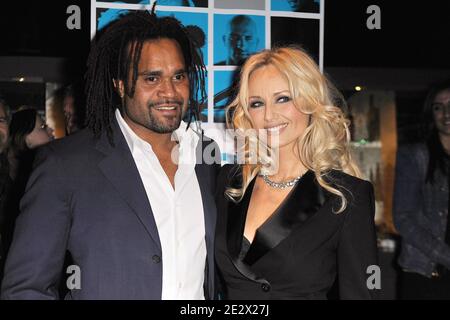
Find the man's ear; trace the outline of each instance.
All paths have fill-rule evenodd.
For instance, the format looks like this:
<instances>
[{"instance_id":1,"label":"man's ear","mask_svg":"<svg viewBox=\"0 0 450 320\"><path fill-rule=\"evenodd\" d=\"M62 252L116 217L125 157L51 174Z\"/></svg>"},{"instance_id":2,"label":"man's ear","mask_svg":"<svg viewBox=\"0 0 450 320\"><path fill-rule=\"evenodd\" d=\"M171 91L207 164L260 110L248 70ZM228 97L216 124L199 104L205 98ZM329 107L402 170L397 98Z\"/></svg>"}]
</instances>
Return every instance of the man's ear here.
<instances>
[{"instance_id":1,"label":"man's ear","mask_svg":"<svg viewBox=\"0 0 450 320\"><path fill-rule=\"evenodd\" d=\"M115 88L117 91L117 92L121 98L124 98L125 93L124 84L122 80L113 79L113 83Z\"/></svg>"}]
</instances>

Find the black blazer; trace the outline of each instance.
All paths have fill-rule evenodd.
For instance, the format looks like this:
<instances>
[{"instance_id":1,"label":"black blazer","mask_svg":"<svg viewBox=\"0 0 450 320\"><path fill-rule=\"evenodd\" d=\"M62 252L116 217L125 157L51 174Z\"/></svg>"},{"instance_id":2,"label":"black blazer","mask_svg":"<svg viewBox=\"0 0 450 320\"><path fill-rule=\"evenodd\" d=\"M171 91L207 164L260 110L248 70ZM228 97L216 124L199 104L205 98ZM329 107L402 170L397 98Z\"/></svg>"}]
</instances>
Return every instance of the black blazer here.
<instances>
[{"instance_id":1,"label":"black blazer","mask_svg":"<svg viewBox=\"0 0 450 320\"><path fill-rule=\"evenodd\" d=\"M340 199L319 186L312 171L308 171L300 180L270 218L260 226L248 251L242 260L238 258L241 250L246 215L255 179L250 183L242 201L236 204L224 197L225 188L230 185L240 186L240 169L236 166L226 165L222 170L218 179L218 192L216 196L218 215L216 234L216 260L222 282L222 294L225 299L324 299L338 277L340 299L371 299L377 296L377 289L370 290L367 286L367 280L372 273L366 273L368 266L377 264L376 232L374 222L374 203L373 188L370 183L338 171L331 171L327 176L328 181L340 187L349 202L345 211L339 214L333 213L332 208L339 208Z\"/></svg>"},{"instance_id":2,"label":"black blazer","mask_svg":"<svg viewBox=\"0 0 450 320\"><path fill-rule=\"evenodd\" d=\"M61 276L66 250L70 251L74 263L81 269L81 289L73 289L67 294L66 299L160 299L162 286L162 249L151 206L134 160L124 137L115 119L113 129L115 146L111 146L105 135L98 139L94 139L91 132L86 129L66 138L55 141L44 146L37 155L33 172L28 182L27 190L21 202L21 212L17 220L13 241L6 263L1 295L2 299L58 299L58 285ZM214 234L216 222L216 208L214 200L214 188L216 184L216 164L212 165L200 160L195 167L201 193L204 212L207 255L205 275L205 298L214 297ZM212 141L203 141L197 145L197 155L208 154L216 144ZM216 155L221 156L216 146Z\"/></svg>"}]
</instances>

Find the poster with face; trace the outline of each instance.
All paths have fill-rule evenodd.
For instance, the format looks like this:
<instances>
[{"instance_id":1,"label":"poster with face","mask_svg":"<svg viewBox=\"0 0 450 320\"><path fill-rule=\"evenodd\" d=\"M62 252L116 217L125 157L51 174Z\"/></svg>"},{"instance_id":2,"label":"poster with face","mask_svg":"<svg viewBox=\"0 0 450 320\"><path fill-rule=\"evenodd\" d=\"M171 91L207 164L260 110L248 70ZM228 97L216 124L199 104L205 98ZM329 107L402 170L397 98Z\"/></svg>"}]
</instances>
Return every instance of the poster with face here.
<instances>
[{"instance_id":1,"label":"poster with face","mask_svg":"<svg viewBox=\"0 0 450 320\"><path fill-rule=\"evenodd\" d=\"M129 10L125 9L118 9L110 8L112 9L102 8L97 8L96 15L96 22L97 22L96 26L96 30L98 31L102 29L111 22L115 20L121 16L129 12Z\"/></svg>"},{"instance_id":2,"label":"poster with face","mask_svg":"<svg viewBox=\"0 0 450 320\"><path fill-rule=\"evenodd\" d=\"M214 17L214 65L222 66L226 65L239 66L248 56L265 48L265 17L253 15L239 15L217 14Z\"/></svg>"},{"instance_id":3,"label":"poster with face","mask_svg":"<svg viewBox=\"0 0 450 320\"><path fill-rule=\"evenodd\" d=\"M322 59L320 52L321 15L303 15L298 13L320 13L320 0L215 0L214 2L205 0L157 0L156 12L157 16L173 16L187 26L191 35L195 38L203 57L207 75L205 84L207 96L207 100L200 104L199 117L202 122L209 124L223 125L225 121L225 110L235 93L233 84L236 79L236 71L250 55L270 47L294 44L298 45L307 51L318 63ZM95 1L97 16L95 29L99 30L121 15L133 10L148 10L155 1L151 0ZM200 100L200 96L197 92L197 99ZM107 3L112 3L109 8Z\"/></svg>"},{"instance_id":4,"label":"poster with face","mask_svg":"<svg viewBox=\"0 0 450 320\"><path fill-rule=\"evenodd\" d=\"M208 0L158 0L157 2L157 6L173 6L194 7L208 7ZM132 4L140 4L147 5L151 4L151 0L125 0L121 1L107 0L102 0L101 2L121 3Z\"/></svg>"},{"instance_id":5,"label":"poster with face","mask_svg":"<svg viewBox=\"0 0 450 320\"><path fill-rule=\"evenodd\" d=\"M293 12L314 13L320 13L320 0L271 0L271 10L276 11L288 11Z\"/></svg>"},{"instance_id":6,"label":"poster with face","mask_svg":"<svg viewBox=\"0 0 450 320\"><path fill-rule=\"evenodd\" d=\"M236 78L236 71L215 71L214 76L214 105L213 122L225 123L225 116L226 108L229 104L235 92L234 93Z\"/></svg>"}]
</instances>

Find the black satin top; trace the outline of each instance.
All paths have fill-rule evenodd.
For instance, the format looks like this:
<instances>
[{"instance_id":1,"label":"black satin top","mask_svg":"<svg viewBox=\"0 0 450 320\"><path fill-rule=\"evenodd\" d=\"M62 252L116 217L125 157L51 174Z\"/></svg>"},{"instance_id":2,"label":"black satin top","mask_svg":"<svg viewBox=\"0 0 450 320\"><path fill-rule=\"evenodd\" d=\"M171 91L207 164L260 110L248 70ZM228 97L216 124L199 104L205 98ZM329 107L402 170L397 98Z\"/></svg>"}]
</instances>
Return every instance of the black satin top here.
<instances>
[{"instance_id":1,"label":"black satin top","mask_svg":"<svg viewBox=\"0 0 450 320\"><path fill-rule=\"evenodd\" d=\"M240 251L238 259L242 261L243 261L247 253L250 248L251 244L248 239L244 236L242 238L241 251Z\"/></svg>"},{"instance_id":2,"label":"black satin top","mask_svg":"<svg viewBox=\"0 0 450 320\"><path fill-rule=\"evenodd\" d=\"M216 232L216 261L222 280L223 296L227 299L324 299L338 276L340 297L344 299L370 299L376 297L378 293L367 288L367 277L366 270L369 265L377 265L377 253L374 220L374 208L373 189L370 183L337 171L329 174L329 181L341 186L349 202L345 211L339 214L333 213L333 208L338 209L340 203L337 197L327 192L316 182L314 173L310 171L303 176L276 210L256 231L255 236L251 245L243 235L247 211L256 177L250 184L242 200L238 203L231 202L224 194L226 186L239 187L239 166L224 166L219 176L217 197L218 217Z\"/></svg>"}]
</instances>

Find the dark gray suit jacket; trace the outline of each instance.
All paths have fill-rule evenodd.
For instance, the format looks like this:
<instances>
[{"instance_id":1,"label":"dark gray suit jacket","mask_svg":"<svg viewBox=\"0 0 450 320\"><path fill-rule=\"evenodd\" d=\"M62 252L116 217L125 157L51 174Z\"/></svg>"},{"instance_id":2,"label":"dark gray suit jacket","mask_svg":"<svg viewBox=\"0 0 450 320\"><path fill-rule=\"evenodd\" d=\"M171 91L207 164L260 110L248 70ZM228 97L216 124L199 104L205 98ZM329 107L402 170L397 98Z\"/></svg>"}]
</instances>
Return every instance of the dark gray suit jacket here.
<instances>
[{"instance_id":1,"label":"dark gray suit jacket","mask_svg":"<svg viewBox=\"0 0 450 320\"><path fill-rule=\"evenodd\" d=\"M52 142L41 149L35 161L35 167L28 183L26 192L21 202L21 213L17 220L14 238L6 264L1 295L1 299L58 299L58 287L62 272L66 249L70 252L76 265L81 269L81 289L70 290L66 299L160 299L162 287L162 251L157 229L150 204L132 155L116 121L113 127L115 146L110 145L105 135L96 140L90 131L84 130L72 136ZM205 276L205 298L212 298L214 294L214 232L216 217L216 209L213 196L218 165L203 164L196 164L195 170L201 191L205 218L207 257ZM211 141L200 143L197 151L218 146ZM216 157L221 157L217 147Z\"/></svg>"}]
</instances>

